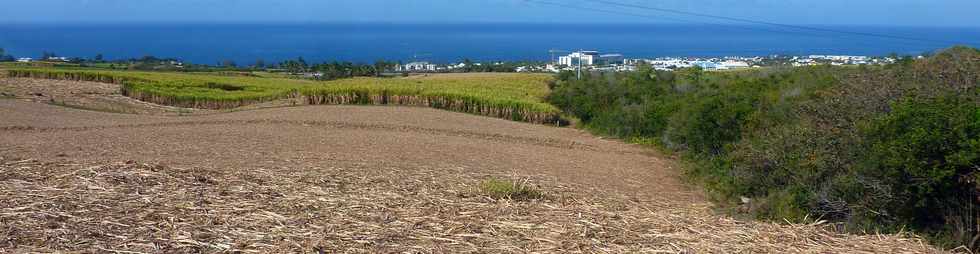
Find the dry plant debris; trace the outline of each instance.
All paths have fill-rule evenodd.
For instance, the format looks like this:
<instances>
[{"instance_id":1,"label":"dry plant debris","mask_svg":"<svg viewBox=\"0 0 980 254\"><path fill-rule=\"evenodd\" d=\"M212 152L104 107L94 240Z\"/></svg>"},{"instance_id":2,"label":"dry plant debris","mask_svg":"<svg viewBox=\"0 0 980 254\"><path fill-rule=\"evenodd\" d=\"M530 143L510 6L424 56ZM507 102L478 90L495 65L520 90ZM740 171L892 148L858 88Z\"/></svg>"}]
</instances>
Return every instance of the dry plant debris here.
<instances>
[{"instance_id":1,"label":"dry plant debris","mask_svg":"<svg viewBox=\"0 0 980 254\"><path fill-rule=\"evenodd\" d=\"M680 204L667 199L557 182L547 176L475 174L464 168L389 168L374 166L338 168L329 166L306 168L179 168L133 162L90 164L0 158L0 248L0 252L192 253L213 252L264 253L529 253L766 253L777 252L836 253L926 253L939 252L910 235L852 235L835 233L822 224L792 225L739 221L712 213L707 204ZM544 198L519 201L492 198L480 192L479 184L486 179L520 180L543 192Z\"/></svg>"}]
</instances>

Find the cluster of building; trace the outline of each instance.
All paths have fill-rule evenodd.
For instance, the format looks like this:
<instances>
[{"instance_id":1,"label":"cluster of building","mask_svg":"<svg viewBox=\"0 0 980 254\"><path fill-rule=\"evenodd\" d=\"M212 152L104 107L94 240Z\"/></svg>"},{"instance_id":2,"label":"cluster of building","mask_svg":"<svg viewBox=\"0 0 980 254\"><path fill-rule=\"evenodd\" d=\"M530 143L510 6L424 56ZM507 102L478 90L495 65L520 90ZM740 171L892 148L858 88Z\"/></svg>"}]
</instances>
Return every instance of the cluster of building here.
<instances>
[{"instance_id":1,"label":"cluster of building","mask_svg":"<svg viewBox=\"0 0 980 254\"><path fill-rule=\"evenodd\" d=\"M626 58L621 54L604 54L594 50L573 51L566 55L557 57L547 64L517 66L513 68L517 72L553 72L585 70L606 71L635 71L639 65L646 64L657 70L672 71L681 68L699 67L706 70L728 70L754 68L759 68L767 66L804 66L828 64L833 65L873 65L893 63L897 60L889 57L876 57L845 55L779 56L781 55L763 56L689 57L630 58ZM468 67L466 63L437 64L423 61L417 61L395 66L395 72L450 72ZM479 67L482 63L469 63ZM505 64L500 62L486 64Z\"/></svg>"},{"instance_id":2,"label":"cluster of building","mask_svg":"<svg viewBox=\"0 0 980 254\"><path fill-rule=\"evenodd\" d=\"M760 67L761 59L757 58L735 57L709 58L686 58L663 57L651 59L632 59L627 62L630 64L635 65L643 63L648 64L652 67L658 70L672 71L679 68L700 67L707 70L723 70Z\"/></svg>"},{"instance_id":3,"label":"cluster of building","mask_svg":"<svg viewBox=\"0 0 980 254\"><path fill-rule=\"evenodd\" d=\"M466 68L468 65L465 63L456 63L440 65L424 61L418 61L416 62L412 62L405 64L399 64L395 66L394 71L399 72L449 72L460 69ZM482 66L482 63L470 63L474 66Z\"/></svg>"},{"instance_id":4,"label":"cluster of building","mask_svg":"<svg viewBox=\"0 0 980 254\"><path fill-rule=\"evenodd\" d=\"M791 58L793 66L805 66L826 64L837 65L856 65L879 64L883 64L894 63L896 59L888 57L884 58L875 58L864 56L836 55L810 55L808 56L799 56Z\"/></svg>"},{"instance_id":5,"label":"cluster of building","mask_svg":"<svg viewBox=\"0 0 980 254\"><path fill-rule=\"evenodd\" d=\"M48 57L42 60L45 61L55 61L66 62L70 61L70 58L66 57L59 57L53 56L55 57ZM36 61L32 58L26 57L24 58L17 58L16 61L19 62L31 62Z\"/></svg>"},{"instance_id":6,"label":"cluster of building","mask_svg":"<svg viewBox=\"0 0 980 254\"><path fill-rule=\"evenodd\" d=\"M398 72L432 72L436 71L440 68L435 64L424 62L413 62L405 64L400 64L396 66L395 70Z\"/></svg>"},{"instance_id":7,"label":"cluster of building","mask_svg":"<svg viewBox=\"0 0 980 254\"><path fill-rule=\"evenodd\" d=\"M762 57L758 56L752 57L736 56L703 58L697 57L664 57L648 59L643 58L627 59L620 54L601 54L597 51L575 51L565 56L561 56L553 63L542 66L522 66L515 70L519 72L552 72L584 70L619 71L633 71L641 64L646 64L658 70L671 71L681 68L700 67L706 70L726 70L752 68L760 68L766 66L784 65L803 66L828 64L833 65L852 65L883 64L894 63L895 59L886 57L882 58L863 56L837 55L822 55L794 56L790 57L776 55Z\"/></svg>"},{"instance_id":8,"label":"cluster of building","mask_svg":"<svg viewBox=\"0 0 980 254\"><path fill-rule=\"evenodd\" d=\"M634 71L639 64L647 64L659 70L671 70L699 66L704 69L717 70L757 67L754 63L759 59L755 58L733 57L717 58L680 58L666 57L650 59L627 59L620 54L601 54L597 51L577 51L564 56L560 56L556 62L540 69L548 71L556 72L568 70L576 70L580 68L588 70L617 71ZM522 68L527 70L534 69L529 67Z\"/></svg>"}]
</instances>

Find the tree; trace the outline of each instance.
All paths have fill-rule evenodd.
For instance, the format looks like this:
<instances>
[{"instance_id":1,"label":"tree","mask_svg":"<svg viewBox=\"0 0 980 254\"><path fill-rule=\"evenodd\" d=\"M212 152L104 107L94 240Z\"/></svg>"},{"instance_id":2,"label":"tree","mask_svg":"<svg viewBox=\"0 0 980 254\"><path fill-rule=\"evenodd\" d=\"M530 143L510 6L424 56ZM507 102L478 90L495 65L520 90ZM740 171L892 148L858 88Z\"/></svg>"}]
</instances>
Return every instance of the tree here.
<instances>
[{"instance_id":1,"label":"tree","mask_svg":"<svg viewBox=\"0 0 980 254\"><path fill-rule=\"evenodd\" d=\"M301 67L305 70L309 66L306 61L305 61L303 57L298 57L297 61L300 66Z\"/></svg>"},{"instance_id":2,"label":"tree","mask_svg":"<svg viewBox=\"0 0 980 254\"><path fill-rule=\"evenodd\" d=\"M260 58L261 59L257 59L254 66L257 68L265 68L266 65L264 60Z\"/></svg>"},{"instance_id":3,"label":"tree","mask_svg":"<svg viewBox=\"0 0 980 254\"><path fill-rule=\"evenodd\" d=\"M137 60L137 61L145 63L152 63L159 62L162 60L152 55L146 55L141 58Z\"/></svg>"},{"instance_id":4,"label":"tree","mask_svg":"<svg viewBox=\"0 0 980 254\"><path fill-rule=\"evenodd\" d=\"M464 58L463 63L464 64L463 71L465 72L469 72L473 71L474 66L472 61L468 58Z\"/></svg>"},{"instance_id":5,"label":"tree","mask_svg":"<svg viewBox=\"0 0 980 254\"><path fill-rule=\"evenodd\" d=\"M14 60L13 56L9 55L8 56L3 48L0 48L0 62L14 61L12 60Z\"/></svg>"},{"instance_id":6,"label":"tree","mask_svg":"<svg viewBox=\"0 0 980 254\"><path fill-rule=\"evenodd\" d=\"M43 51L42 55L41 60L45 60L56 57L58 56L55 53L46 51Z\"/></svg>"},{"instance_id":7,"label":"tree","mask_svg":"<svg viewBox=\"0 0 980 254\"><path fill-rule=\"evenodd\" d=\"M227 59L222 62L222 66L227 67L236 68L237 66L237 65L233 60L229 60Z\"/></svg>"},{"instance_id":8,"label":"tree","mask_svg":"<svg viewBox=\"0 0 980 254\"><path fill-rule=\"evenodd\" d=\"M384 72L386 71L389 65L389 63L383 60L377 60L374 65L374 68L375 76L379 76Z\"/></svg>"},{"instance_id":9,"label":"tree","mask_svg":"<svg viewBox=\"0 0 980 254\"><path fill-rule=\"evenodd\" d=\"M301 64L299 61L293 60L287 60L281 64L280 63L281 67L287 70L287 72L294 74L304 72L306 68L305 69L305 65Z\"/></svg>"}]
</instances>

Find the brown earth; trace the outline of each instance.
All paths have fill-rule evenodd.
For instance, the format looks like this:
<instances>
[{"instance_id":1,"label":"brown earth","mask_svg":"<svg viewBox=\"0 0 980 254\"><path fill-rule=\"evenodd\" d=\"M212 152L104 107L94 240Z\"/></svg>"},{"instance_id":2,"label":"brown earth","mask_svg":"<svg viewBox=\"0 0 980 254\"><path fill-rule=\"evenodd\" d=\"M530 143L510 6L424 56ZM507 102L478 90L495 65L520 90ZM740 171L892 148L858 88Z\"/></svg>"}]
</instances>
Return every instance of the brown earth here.
<instances>
[{"instance_id":1,"label":"brown earth","mask_svg":"<svg viewBox=\"0 0 980 254\"><path fill-rule=\"evenodd\" d=\"M648 149L596 137L579 130L544 126L424 108L373 106L312 106L275 108L181 116L148 109L156 105L127 104L135 115L61 107L21 95L23 91L51 87L48 93L90 89L100 96L112 95L111 88L96 83L2 79L0 91L10 93L13 82L27 88L14 91L19 99L0 99L0 221L0 252L249 252L400 252L423 253L603 252L624 253L647 252L937 252L912 236L839 234L819 223L800 225L738 221L712 211L712 206L696 189L682 181L674 161ZM544 198L532 200L493 200L477 187L486 179L503 179L530 184L544 193ZM83 102L78 108L92 108Z\"/></svg>"},{"instance_id":2,"label":"brown earth","mask_svg":"<svg viewBox=\"0 0 980 254\"><path fill-rule=\"evenodd\" d=\"M17 99L80 109L115 113L161 115L178 116L211 114L227 112L297 105L303 103L298 99L284 99L260 103L231 110L215 110L174 107L144 102L122 95L120 85L94 82L0 77L0 99Z\"/></svg>"},{"instance_id":3,"label":"brown earth","mask_svg":"<svg viewBox=\"0 0 980 254\"><path fill-rule=\"evenodd\" d=\"M147 103L121 95L119 85L93 82L63 81L20 78L0 78L0 97L12 98L69 107L74 107L106 112L140 114L169 114L174 115L200 113L205 112L197 109L184 109Z\"/></svg>"}]
</instances>

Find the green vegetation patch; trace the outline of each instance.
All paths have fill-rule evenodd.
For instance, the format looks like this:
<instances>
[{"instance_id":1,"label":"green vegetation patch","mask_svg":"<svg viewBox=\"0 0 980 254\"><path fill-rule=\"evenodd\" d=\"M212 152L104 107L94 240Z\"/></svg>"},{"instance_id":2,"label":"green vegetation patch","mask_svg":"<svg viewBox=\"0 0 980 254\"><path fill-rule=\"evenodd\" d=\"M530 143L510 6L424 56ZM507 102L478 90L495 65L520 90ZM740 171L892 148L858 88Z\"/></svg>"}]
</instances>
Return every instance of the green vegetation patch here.
<instances>
[{"instance_id":1,"label":"green vegetation patch","mask_svg":"<svg viewBox=\"0 0 980 254\"><path fill-rule=\"evenodd\" d=\"M479 186L480 193L494 199L507 199L519 201L524 201L538 199L544 197L541 191L531 185L527 180L512 181L493 178L481 182Z\"/></svg>"},{"instance_id":2,"label":"green vegetation patch","mask_svg":"<svg viewBox=\"0 0 980 254\"><path fill-rule=\"evenodd\" d=\"M736 72L705 72L696 68L666 73L645 68L629 73L593 73L578 81L571 73L562 73L555 83L549 101L581 120L584 127L598 133L651 143L680 154L690 163L687 173L692 179L701 182L717 200L736 211L746 211L756 218L802 222L806 218L818 218L846 224L847 228L857 232L915 230L930 236L939 245L952 248L962 245L974 250L980 249L980 184L980 51L956 46L924 59L905 58L892 65L851 67L819 66L794 68L778 67Z\"/></svg>"}]
</instances>

